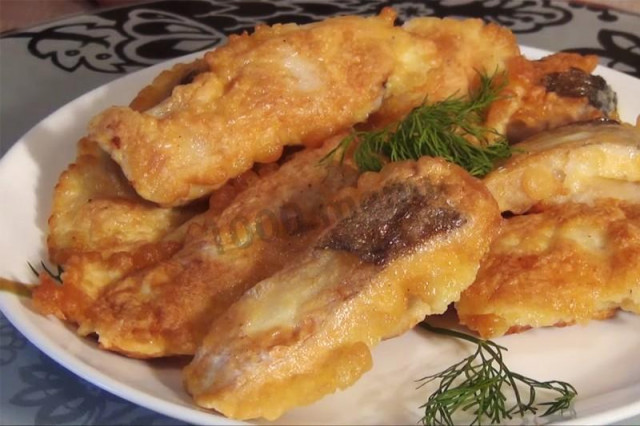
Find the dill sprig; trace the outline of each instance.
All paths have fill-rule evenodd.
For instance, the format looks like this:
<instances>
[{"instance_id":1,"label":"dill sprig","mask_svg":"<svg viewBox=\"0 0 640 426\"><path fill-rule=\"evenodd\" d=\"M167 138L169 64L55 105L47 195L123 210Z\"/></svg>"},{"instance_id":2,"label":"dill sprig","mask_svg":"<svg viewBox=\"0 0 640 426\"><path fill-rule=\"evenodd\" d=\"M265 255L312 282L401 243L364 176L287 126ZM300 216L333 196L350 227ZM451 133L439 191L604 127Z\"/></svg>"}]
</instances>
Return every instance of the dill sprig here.
<instances>
[{"instance_id":1,"label":"dill sprig","mask_svg":"<svg viewBox=\"0 0 640 426\"><path fill-rule=\"evenodd\" d=\"M485 419L491 424L496 424L515 415L523 416L527 413L536 414L539 407L547 407L542 416L546 416L568 409L577 392L573 385L557 380L541 382L511 371L504 363L502 351L507 349L493 342L452 330L432 326L422 321L420 326L432 332L462 339L477 345L476 352L439 373L424 377L418 380L420 387L440 378L439 387L420 408L425 409L421 424L428 425L455 424L452 418L454 412L461 410L472 413L474 418L470 425L481 425ZM559 394L553 401L536 403L536 390L550 391ZM509 405L503 387L510 388L515 398L513 405ZM518 386L527 388L522 391Z\"/></svg>"},{"instance_id":2,"label":"dill sprig","mask_svg":"<svg viewBox=\"0 0 640 426\"><path fill-rule=\"evenodd\" d=\"M486 128L483 123L488 107L499 98L506 82L506 78L501 78L502 83L495 85L494 76L480 75L480 85L467 96L452 96L442 101L431 104L426 103L412 110L396 127L373 131L354 131L324 158L330 158L339 153L341 162L348 148L355 141L359 142L353 153L355 163L361 171L379 171L385 163L419 158L423 156L441 157L462 167L475 176L483 176L492 170L494 161L510 157L512 152L506 138L492 129Z\"/></svg>"},{"instance_id":3,"label":"dill sprig","mask_svg":"<svg viewBox=\"0 0 640 426\"><path fill-rule=\"evenodd\" d=\"M62 283L62 275L64 271L62 267L63 266L57 265L57 273L54 274L45 264L42 260L40 263L45 272L52 278L60 283ZM27 262L28 265L32 272L38 277L40 276L40 272L29 262Z\"/></svg>"}]
</instances>

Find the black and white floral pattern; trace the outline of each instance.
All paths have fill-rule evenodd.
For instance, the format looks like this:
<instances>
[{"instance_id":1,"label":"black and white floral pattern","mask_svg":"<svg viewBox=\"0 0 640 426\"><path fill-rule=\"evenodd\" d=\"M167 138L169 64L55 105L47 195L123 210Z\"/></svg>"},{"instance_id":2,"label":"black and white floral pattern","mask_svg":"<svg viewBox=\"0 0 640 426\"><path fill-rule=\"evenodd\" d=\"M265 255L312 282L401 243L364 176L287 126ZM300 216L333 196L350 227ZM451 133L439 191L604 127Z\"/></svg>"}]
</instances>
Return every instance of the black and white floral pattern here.
<instances>
[{"instance_id":1,"label":"black and white floral pattern","mask_svg":"<svg viewBox=\"0 0 640 426\"><path fill-rule=\"evenodd\" d=\"M640 35L620 31L604 30L599 31L597 39L601 47L591 48L581 48L569 49L570 51L585 54L594 54L599 56L606 66L634 75L640 76Z\"/></svg>"},{"instance_id":2,"label":"black and white floral pattern","mask_svg":"<svg viewBox=\"0 0 640 426\"><path fill-rule=\"evenodd\" d=\"M307 23L335 15L346 14L368 15L376 13L385 6L395 7L401 21L417 16L447 16L480 18L509 28L516 34L527 34L553 31L554 27L571 24L590 16L595 17L602 26L618 22L624 13L580 4L545 0L434 0L414 1L392 0L351 0L315 1L279 0L271 2L232 0L228 1L210 0L165 0L139 6L131 6L104 12L97 15L74 18L64 23L43 27L35 31L17 33L6 37L29 37L28 49L35 56L52 61L56 66L71 72L80 67L107 73L123 73L144 66L211 47L223 41L226 35L250 30L259 22L270 24L281 22ZM557 46L561 49L580 52L592 50L608 58L606 63L640 77L637 69L639 44L637 35L617 29L614 37L623 38L632 44L632 48L608 49L615 42L607 41L607 29L602 28L603 35L594 40L584 37L584 41L598 41L600 45ZM591 26L580 28L586 32L597 31Z\"/></svg>"}]
</instances>

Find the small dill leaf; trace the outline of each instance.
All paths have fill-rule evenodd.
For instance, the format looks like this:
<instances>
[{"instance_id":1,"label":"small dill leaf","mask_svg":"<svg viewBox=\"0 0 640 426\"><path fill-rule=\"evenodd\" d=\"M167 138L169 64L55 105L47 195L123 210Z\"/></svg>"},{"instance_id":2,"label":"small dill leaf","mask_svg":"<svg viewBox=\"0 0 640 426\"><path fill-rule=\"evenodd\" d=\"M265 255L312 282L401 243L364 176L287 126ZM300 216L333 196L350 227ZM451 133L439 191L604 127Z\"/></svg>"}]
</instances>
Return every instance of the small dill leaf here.
<instances>
[{"instance_id":1,"label":"small dill leaf","mask_svg":"<svg viewBox=\"0 0 640 426\"><path fill-rule=\"evenodd\" d=\"M351 134L340 141L337 146L328 152L324 157L320 159L319 164L325 165L334 160L337 155L339 164L342 164L347 151L355 139L355 134Z\"/></svg>"},{"instance_id":2,"label":"small dill leaf","mask_svg":"<svg viewBox=\"0 0 640 426\"><path fill-rule=\"evenodd\" d=\"M31 263L27 261L27 263L29 267L33 274L37 277L39 277L39 273L36 269Z\"/></svg>"},{"instance_id":3,"label":"small dill leaf","mask_svg":"<svg viewBox=\"0 0 640 426\"><path fill-rule=\"evenodd\" d=\"M64 271L61 265L57 265L57 272L55 273L50 270L42 260L40 263L43 270L52 278L62 284L62 275ZM35 276L38 277L40 276L40 273L30 262L26 261L30 269Z\"/></svg>"}]
</instances>

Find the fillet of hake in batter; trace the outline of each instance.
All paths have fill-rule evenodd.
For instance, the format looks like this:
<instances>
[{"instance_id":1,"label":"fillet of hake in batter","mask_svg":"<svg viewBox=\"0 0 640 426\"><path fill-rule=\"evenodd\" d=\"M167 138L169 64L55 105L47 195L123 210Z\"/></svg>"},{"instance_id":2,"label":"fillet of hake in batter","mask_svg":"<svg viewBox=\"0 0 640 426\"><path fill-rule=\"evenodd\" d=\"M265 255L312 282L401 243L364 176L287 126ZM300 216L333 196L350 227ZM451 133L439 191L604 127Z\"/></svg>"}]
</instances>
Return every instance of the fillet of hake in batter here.
<instances>
[{"instance_id":1,"label":"fillet of hake in batter","mask_svg":"<svg viewBox=\"0 0 640 426\"><path fill-rule=\"evenodd\" d=\"M495 239L490 251L482 263L475 282L464 291L456 307L461 323L476 331L484 338L493 338L504 334L523 331L530 328L584 324L591 320L610 318L619 308L640 314L640 205L612 199L600 199L589 204L571 202L553 206L543 211L510 218L503 223L500 236Z\"/></svg>"},{"instance_id":2,"label":"fillet of hake in batter","mask_svg":"<svg viewBox=\"0 0 640 426\"><path fill-rule=\"evenodd\" d=\"M97 332L101 347L136 357L157 357L180 354L193 354L208 330L210 322L221 314L248 289L261 280L268 277L296 258L330 222L321 213L337 191L356 183L357 171L347 164L319 165L320 160L340 141L339 137L328 141L322 147L297 153L277 170L262 178L240 193L220 215L192 225L182 249L171 257L110 285L89 310L89 320L81 325L81 333Z\"/></svg>"},{"instance_id":3,"label":"fillet of hake in batter","mask_svg":"<svg viewBox=\"0 0 640 426\"><path fill-rule=\"evenodd\" d=\"M299 260L252 288L220 318L214 322L206 339L185 371L186 387L200 406L216 409L228 417L242 419L262 417L273 420L292 407L308 404L328 394L353 384L372 364L370 349L382 340L404 333L430 314L442 313L474 279L480 260L487 250L500 220L496 203L482 184L462 169L443 160L425 157L419 160L388 164L380 173L366 173L360 177L357 187L344 189L337 198L352 207L351 213L331 225Z\"/></svg>"},{"instance_id":4,"label":"fillet of hake in batter","mask_svg":"<svg viewBox=\"0 0 640 426\"><path fill-rule=\"evenodd\" d=\"M289 24L257 27L255 33L230 36L229 43L205 54L207 70L196 75L191 83L175 86L170 97L145 112L138 112L126 107L112 107L93 119L89 127L89 137L98 142L122 168L124 173L141 196L162 205L180 205L204 195L258 163L276 161L285 145L316 146L323 140L370 118L372 113L379 111L372 120L380 125L394 122L426 100L433 102L461 93L467 93L477 79L478 72L492 73L502 70L507 59L520 54L515 38L508 30L475 19L460 25L437 20L443 27L439 36L433 35L430 22L423 20L407 28L394 26L395 14L392 9L384 9L380 15L372 17L344 16L304 25ZM492 48L490 56L481 49L461 55L455 53L473 40L491 40L483 44Z\"/></svg>"},{"instance_id":5,"label":"fillet of hake in batter","mask_svg":"<svg viewBox=\"0 0 640 426\"><path fill-rule=\"evenodd\" d=\"M255 33L229 37L229 43L205 55L210 70L196 76L193 83L177 87L166 101L142 114L125 107L112 107L91 121L89 133L118 162L136 190L142 197L163 205L177 205L202 196L251 167L254 162L271 162L279 157L285 145L317 145L325 139L363 120L381 105L387 79L402 66L402 54L417 55L425 68L435 49L431 42L415 38L394 25L395 14L390 9L379 16L366 18L352 16L334 18L303 26L293 24L257 27Z\"/></svg>"},{"instance_id":6,"label":"fillet of hake in batter","mask_svg":"<svg viewBox=\"0 0 640 426\"><path fill-rule=\"evenodd\" d=\"M484 178L484 182L498 203L501 210L519 214L526 212L533 208L540 210L548 206L571 202L591 203L599 198L614 198L640 204L640 128L629 125L592 123L582 123L567 126L541 133L514 146L518 151Z\"/></svg>"}]
</instances>

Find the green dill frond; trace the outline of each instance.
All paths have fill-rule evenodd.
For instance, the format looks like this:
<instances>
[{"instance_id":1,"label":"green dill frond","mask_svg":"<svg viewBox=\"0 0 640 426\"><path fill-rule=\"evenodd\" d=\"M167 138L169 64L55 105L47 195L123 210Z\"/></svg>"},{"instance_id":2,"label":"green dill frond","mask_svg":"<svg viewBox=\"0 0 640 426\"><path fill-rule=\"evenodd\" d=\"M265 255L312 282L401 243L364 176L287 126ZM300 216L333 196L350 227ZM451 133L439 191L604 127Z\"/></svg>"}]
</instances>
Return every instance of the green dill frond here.
<instances>
[{"instance_id":1,"label":"green dill frond","mask_svg":"<svg viewBox=\"0 0 640 426\"><path fill-rule=\"evenodd\" d=\"M546 416L569 409L572 401L577 394L576 389L568 383L554 380L541 382L511 371L506 365L503 359L502 351L507 349L491 341L482 339L452 330L435 327L422 321L421 327L432 332L462 339L477 345L476 352L457 363L438 373L418 379L421 387L435 380L440 380L438 388L421 407L425 413L421 420L423 425L454 425L453 414L460 410L471 413L474 417L470 425L482 425L484 420L491 424L496 424L511 419L516 415L523 416L528 413L536 415L540 407L547 407L541 416ZM558 394L556 398L549 402L536 403L539 390ZM515 401L511 406L505 393L505 389L513 394Z\"/></svg>"},{"instance_id":2,"label":"green dill frond","mask_svg":"<svg viewBox=\"0 0 640 426\"><path fill-rule=\"evenodd\" d=\"M43 270L52 278L62 284L62 275L64 271L61 265L57 265L57 273L54 274L45 264L42 260L40 263ZM30 262L27 262L28 265L33 274L37 277L39 277L40 273Z\"/></svg>"},{"instance_id":3,"label":"green dill frond","mask_svg":"<svg viewBox=\"0 0 640 426\"><path fill-rule=\"evenodd\" d=\"M385 163L419 158L423 156L441 157L462 167L475 176L483 176L492 170L494 162L511 156L512 151L506 139L494 130L483 126L488 107L500 97L500 93L506 83L506 79L501 78L501 83L496 86L494 76L480 75L480 84L468 97L452 97L433 104L424 104L414 109L393 129L387 128L375 131L355 131L324 158L330 158L340 151L342 161L347 149L355 140L359 143L354 152L354 160L360 171L379 171Z\"/></svg>"},{"instance_id":4,"label":"green dill frond","mask_svg":"<svg viewBox=\"0 0 640 426\"><path fill-rule=\"evenodd\" d=\"M326 154L318 163L322 165L325 165L334 160L336 156L338 156L338 160L341 164L343 161L347 151L350 146L355 139L354 134L351 134L340 141L338 145Z\"/></svg>"}]
</instances>

